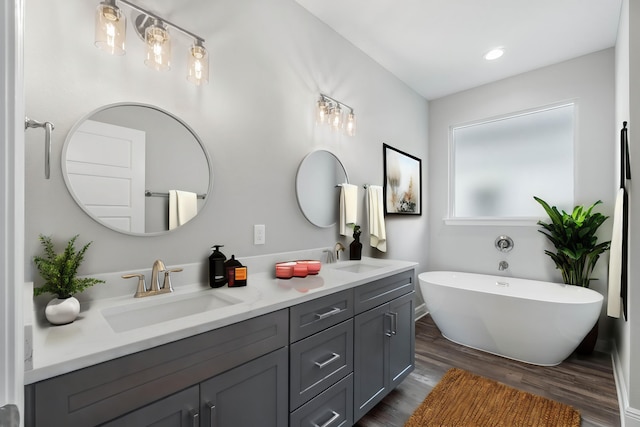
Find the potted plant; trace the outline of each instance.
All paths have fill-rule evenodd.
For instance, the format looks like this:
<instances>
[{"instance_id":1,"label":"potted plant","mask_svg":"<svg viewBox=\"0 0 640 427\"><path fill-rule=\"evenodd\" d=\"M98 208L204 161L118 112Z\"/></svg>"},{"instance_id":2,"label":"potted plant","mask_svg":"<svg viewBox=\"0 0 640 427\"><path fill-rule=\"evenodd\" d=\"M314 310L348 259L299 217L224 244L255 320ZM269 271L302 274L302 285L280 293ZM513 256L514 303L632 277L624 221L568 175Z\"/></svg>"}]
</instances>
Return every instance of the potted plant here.
<instances>
[{"instance_id":1,"label":"potted plant","mask_svg":"<svg viewBox=\"0 0 640 427\"><path fill-rule=\"evenodd\" d=\"M589 207L576 206L570 214L564 211L559 211L555 206L551 206L543 200L534 196L535 200L542 205L552 222L537 221L542 228L538 231L545 235L555 248L555 252L547 250L544 252L551 257L557 267L561 272L564 283L588 288L592 279L591 275L601 254L610 249L610 241L599 242L596 234L597 230L608 217L598 212L593 212L594 207L602 203L599 199ZM589 353L593 350L597 336L597 330L598 322L577 350L581 353Z\"/></svg>"},{"instance_id":2,"label":"potted plant","mask_svg":"<svg viewBox=\"0 0 640 427\"><path fill-rule=\"evenodd\" d=\"M34 288L34 297L49 292L57 297L48 303L45 312L48 321L53 324L64 324L73 322L79 313L80 305L74 295L98 283L104 283L103 280L92 278L80 278L76 276L79 267L83 260L85 253L92 242L87 243L77 252L74 244L79 235L76 235L70 239L63 253L56 254L51 238L40 234L39 238L44 250L44 256L34 256L34 262L41 276L45 282L41 287Z\"/></svg>"}]
</instances>

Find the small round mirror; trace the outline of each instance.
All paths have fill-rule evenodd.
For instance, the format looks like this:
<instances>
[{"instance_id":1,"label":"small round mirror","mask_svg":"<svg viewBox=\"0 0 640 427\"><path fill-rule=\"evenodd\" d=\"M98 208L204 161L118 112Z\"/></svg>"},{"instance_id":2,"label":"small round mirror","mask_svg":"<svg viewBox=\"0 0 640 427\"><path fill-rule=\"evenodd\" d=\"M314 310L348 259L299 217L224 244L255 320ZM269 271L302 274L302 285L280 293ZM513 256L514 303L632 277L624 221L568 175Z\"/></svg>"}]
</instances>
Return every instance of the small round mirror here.
<instances>
[{"instance_id":1,"label":"small round mirror","mask_svg":"<svg viewBox=\"0 0 640 427\"><path fill-rule=\"evenodd\" d=\"M119 232L134 235L156 235L170 231L189 221L203 208L211 192L212 178L209 157L200 139L187 124L175 116L155 106L130 103L121 103L102 107L88 114L73 127L64 143L61 162L64 180L70 193L81 208L97 222Z\"/></svg>"},{"instance_id":2,"label":"small round mirror","mask_svg":"<svg viewBox=\"0 0 640 427\"><path fill-rule=\"evenodd\" d=\"M339 213L339 184L348 183L347 174L341 162L333 153L323 150L319 150L310 153L303 159L298 169L296 179L296 193L299 206L305 217L313 224L319 227L329 227L337 224Z\"/></svg>"}]
</instances>

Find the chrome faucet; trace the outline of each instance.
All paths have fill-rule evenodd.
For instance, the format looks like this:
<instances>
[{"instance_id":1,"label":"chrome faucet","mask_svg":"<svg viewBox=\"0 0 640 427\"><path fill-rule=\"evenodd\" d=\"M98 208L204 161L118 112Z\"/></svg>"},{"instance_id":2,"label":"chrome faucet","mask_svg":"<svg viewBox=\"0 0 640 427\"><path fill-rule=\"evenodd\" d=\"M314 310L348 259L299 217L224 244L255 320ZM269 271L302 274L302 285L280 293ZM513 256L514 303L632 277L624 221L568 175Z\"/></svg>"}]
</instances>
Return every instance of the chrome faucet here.
<instances>
[{"instance_id":1,"label":"chrome faucet","mask_svg":"<svg viewBox=\"0 0 640 427\"><path fill-rule=\"evenodd\" d=\"M337 242L334 247L334 251L336 254L336 261L339 261L340 259L340 251L343 251L344 253L345 248L342 243L338 242Z\"/></svg>"},{"instance_id":2,"label":"chrome faucet","mask_svg":"<svg viewBox=\"0 0 640 427\"><path fill-rule=\"evenodd\" d=\"M509 265L506 260L505 262L504 259L502 262L501 260L498 267L499 271L503 271L509 268Z\"/></svg>"},{"instance_id":3,"label":"chrome faucet","mask_svg":"<svg viewBox=\"0 0 640 427\"><path fill-rule=\"evenodd\" d=\"M171 269L167 269L164 263L160 260L156 260L153 265L152 272L151 287L147 288L144 274L137 273L131 274L127 274L120 276L123 278L138 278L138 282L137 289L134 295L135 298L150 296L165 293L173 292L173 290L170 278L170 273L175 272L179 272L183 270L182 268ZM160 285L160 274L164 272L164 281L161 288Z\"/></svg>"}]
</instances>

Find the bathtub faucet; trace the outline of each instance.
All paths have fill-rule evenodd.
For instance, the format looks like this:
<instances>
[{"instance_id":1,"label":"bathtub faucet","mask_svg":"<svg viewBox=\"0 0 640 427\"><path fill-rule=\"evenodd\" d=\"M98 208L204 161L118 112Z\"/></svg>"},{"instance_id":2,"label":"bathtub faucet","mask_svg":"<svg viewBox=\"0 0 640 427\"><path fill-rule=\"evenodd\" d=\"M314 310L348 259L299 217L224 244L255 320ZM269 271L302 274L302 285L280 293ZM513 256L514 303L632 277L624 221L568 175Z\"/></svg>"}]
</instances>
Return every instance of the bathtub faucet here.
<instances>
[{"instance_id":1,"label":"bathtub faucet","mask_svg":"<svg viewBox=\"0 0 640 427\"><path fill-rule=\"evenodd\" d=\"M504 259L502 262L501 260L498 267L499 271L503 271L509 268L509 265L506 260L505 262Z\"/></svg>"}]
</instances>

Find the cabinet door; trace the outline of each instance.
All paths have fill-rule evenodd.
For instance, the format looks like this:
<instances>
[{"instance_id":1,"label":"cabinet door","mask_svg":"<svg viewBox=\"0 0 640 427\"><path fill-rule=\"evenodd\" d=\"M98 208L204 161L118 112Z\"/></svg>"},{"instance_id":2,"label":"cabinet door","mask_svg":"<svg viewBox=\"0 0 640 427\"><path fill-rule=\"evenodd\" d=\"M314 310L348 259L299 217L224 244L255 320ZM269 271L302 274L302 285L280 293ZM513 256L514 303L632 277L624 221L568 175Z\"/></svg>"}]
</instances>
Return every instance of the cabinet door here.
<instances>
[{"instance_id":1,"label":"cabinet door","mask_svg":"<svg viewBox=\"0 0 640 427\"><path fill-rule=\"evenodd\" d=\"M414 310L414 303L415 291L394 300L389 305L389 311L391 315L392 325L391 324L392 334L389 340L390 348L390 357L389 361L390 377L390 388L393 389L414 369L415 363L415 333Z\"/></svg>"},{"instance_id":2,"label":"cabinet door","mask_svg":"<svg viewBox=\"0 0 640 427\"><path fill-rule=\"evenodd\" d=\"M145 426L152 427L196 427L198 423L199 391L199 386L193 386L187 389L169 396L165 398L139 409L103 425L107 427L141 427Z\"/></svg>"},{"instance_id":3,"label":"cabinet door","mask_svg":"<svg viewBox=\"0 0 640 427\"><path fill-rule=\"evenodd\" d=\"M201 427L251 427L255 426L268 427L287 426L288 420L288 348L285 347L212 378L200 384L201 418Z\"/></svg>"},{"instance_id":4,"label":"cabinet door","mask_svg":"<svg viewBox=\"0 0 640 427\"><path fill-rule=\"evenodd\" d=\"M358 420L386 395L389 375L389 347L388 343L391 333L391 319L389 313L389 304L385 304L365 312L355 317L354 326L354 403L355 407L354 414L354 421Z\"/></svg>"}]
</instances>

